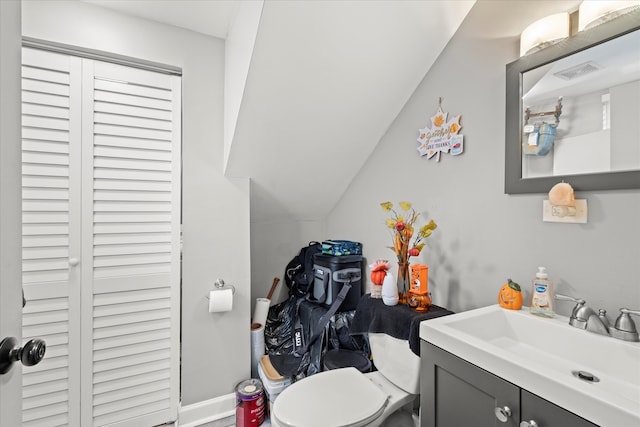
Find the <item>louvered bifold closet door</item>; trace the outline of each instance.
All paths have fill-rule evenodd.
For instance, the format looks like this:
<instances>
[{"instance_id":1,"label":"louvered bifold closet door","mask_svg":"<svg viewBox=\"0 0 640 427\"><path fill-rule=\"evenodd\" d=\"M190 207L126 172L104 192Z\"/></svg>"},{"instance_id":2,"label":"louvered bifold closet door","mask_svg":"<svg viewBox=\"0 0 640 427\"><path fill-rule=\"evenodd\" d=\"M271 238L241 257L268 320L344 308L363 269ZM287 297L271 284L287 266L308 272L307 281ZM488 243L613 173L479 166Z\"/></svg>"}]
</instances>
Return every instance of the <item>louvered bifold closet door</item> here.
<instances>
[{"instance_id":1,"label":"louvered bifold closet door","mask_svg":"<svg viewBox=\"0 0 640 427\"><path fill-rule=\"evenodd\" d=\"M22 228L23 288L27 302L23 310L23 334L24 342L32 338L43 338L47 345L46 357L40 364L23 370L23 427L79 426L80 348L80 272L77 263L80 253L80 208L81 62L79 58L24 48L23 52L22 87Z\"/></svg>"},{"instance_id":2,"label":"louvered bifold closet door","mask_svg":"<svg viewBox=\"0 0 640 427\"><path fill-rule=\"evenodd\" d=\"M180 77L100 62L83 60L83 105L92 105L93 113L83 124L83 211L82 318L89 320L82 323L82 425L152 426L177 419L179 391L180 171Z\"/></svg>"},{"instance_id":3,"label":"louvered bifold closet door","mask_svg":"<svg viewBox=\"0 0 640 427\"><path fill-rule=\"evenodd\" d=\"M23 47L22 112L23 286L27 303L23 311L23 339L42 338L48 343L45 358L39 365L23 371L23 425L27 427L152 426L176 420L179 396L180 222L180 77Z\"/></svg>"}]
</instances>

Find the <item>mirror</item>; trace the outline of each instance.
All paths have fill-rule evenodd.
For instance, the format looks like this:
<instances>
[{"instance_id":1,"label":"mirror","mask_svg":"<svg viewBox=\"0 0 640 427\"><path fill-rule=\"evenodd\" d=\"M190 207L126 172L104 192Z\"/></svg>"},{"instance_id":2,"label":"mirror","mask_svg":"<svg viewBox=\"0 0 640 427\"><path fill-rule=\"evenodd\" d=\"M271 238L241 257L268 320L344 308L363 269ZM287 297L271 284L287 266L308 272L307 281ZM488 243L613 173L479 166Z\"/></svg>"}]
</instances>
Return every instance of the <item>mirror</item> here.
<instances>
[{"instance_id":1,"label":"mirror","mask_svg":"<svg viewBox=\"0 0 640 427\"><path fill-rule=\"evenodd\" d=\"M521 58L507 65L506 76L505 194L547 193L554 184L563 181L568 182L578 191L640 188L640 9L573 36L558 44Z\"/></svg>"}]
</instances>

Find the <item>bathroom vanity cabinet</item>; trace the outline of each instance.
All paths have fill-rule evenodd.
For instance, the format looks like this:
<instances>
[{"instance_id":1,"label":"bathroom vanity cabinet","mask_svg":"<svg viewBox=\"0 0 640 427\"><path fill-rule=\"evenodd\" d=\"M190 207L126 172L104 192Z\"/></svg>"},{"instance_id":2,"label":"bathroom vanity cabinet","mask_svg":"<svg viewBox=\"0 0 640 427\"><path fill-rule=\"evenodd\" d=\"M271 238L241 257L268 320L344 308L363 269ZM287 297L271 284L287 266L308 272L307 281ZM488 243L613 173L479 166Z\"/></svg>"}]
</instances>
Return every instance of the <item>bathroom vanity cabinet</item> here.
<instances>
[{"instance_id":1,"label":"bathroom vanity cabinet","mask_svg":"<svg viewBox=\"0 0 640 427\"><path fill-rule=\"evenodd\" d=\"M596 425L572 413L458 357L435 346L422 339L421 344L421 427L477 426L482 427L597 427Z\"/></svg>"}]
</instances>

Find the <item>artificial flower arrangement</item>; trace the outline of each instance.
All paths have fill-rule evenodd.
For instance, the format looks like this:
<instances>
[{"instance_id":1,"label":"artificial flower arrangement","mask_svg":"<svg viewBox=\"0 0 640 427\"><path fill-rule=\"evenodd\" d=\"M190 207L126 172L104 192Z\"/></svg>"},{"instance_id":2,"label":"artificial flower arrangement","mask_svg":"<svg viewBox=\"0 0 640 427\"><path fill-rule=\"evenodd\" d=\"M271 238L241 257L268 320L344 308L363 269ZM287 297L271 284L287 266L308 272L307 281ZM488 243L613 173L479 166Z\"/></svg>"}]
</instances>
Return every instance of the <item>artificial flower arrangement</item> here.
<instances>
[{"instance_id":1,"label":"artificial flower arrangement","mask_svg":"<svg viewBox=\"0 0 640 427\"><path fill-rule=\"evenodd\" d=\"M414 225L421 214L415 211L410 202L403 201L399 203L401 211L400 213L395 210L392 202L384 202L380 204L382 208L385 212L391 212L392 216L386 220L387 227L391 230L393 242L393 246L388 246L396 255L399 266L398 275L398 286L401 296L405 295L408 289L409 275L409 261L412 256L419 256L425 245L424 239L430 236L437 227L437 225L433 219L427 224L419 228L418 232L415 233ZM381 285L390 266L387 260L378 260L371 266L371 275L372 283L376 285ZM381 270L386 274L380 274Z\"/></svg>"}]
</instances>

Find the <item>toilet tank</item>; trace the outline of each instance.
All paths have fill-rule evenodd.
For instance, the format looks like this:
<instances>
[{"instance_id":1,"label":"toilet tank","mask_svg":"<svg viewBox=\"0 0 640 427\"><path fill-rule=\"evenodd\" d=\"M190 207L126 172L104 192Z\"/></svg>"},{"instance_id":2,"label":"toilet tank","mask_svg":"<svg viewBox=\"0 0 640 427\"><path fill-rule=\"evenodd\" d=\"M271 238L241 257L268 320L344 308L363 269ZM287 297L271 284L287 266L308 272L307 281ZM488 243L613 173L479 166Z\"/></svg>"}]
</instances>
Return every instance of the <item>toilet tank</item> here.
<instances>
[{"instance_id":1,"label":"toilet tank","mask_svg":"<svg viewBox=\"0 0 640 427\"><path fill-rule=\"evenodd\" d=\"M420 358L410 350L409 341L399 339L383 333L369 333L369 339L373 361L378 371L387 379L400 388L412 394L419 394L420 368Z\"/></svg>"}]
</instances>

